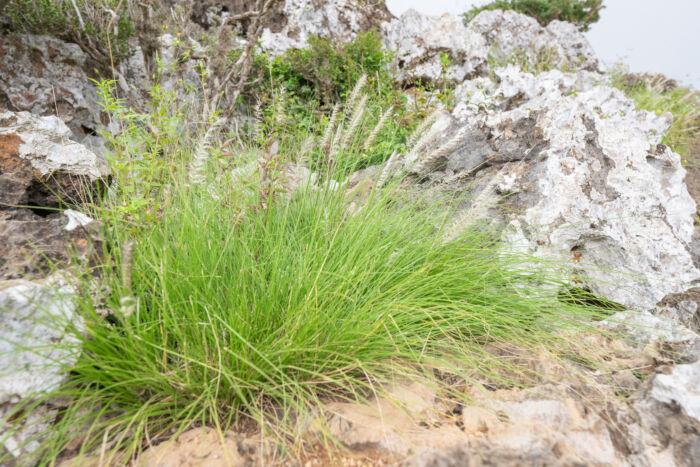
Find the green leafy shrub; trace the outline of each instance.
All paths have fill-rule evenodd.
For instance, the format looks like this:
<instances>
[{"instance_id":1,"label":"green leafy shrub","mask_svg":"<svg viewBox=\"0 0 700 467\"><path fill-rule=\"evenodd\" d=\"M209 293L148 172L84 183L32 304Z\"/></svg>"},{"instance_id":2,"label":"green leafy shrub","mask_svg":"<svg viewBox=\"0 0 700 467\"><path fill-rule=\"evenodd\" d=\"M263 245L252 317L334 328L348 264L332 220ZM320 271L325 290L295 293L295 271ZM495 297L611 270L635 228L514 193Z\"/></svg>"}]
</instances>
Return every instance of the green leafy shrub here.
<instances>
[{"instance_id":1,"label":"green leafy shrub","mask_svg":"<svg viewBox=\"0 0 700 467\"><path fill-rule=\"evenodd\" d=\"M347 148L367 166L384 162L395 150L400 150L408 135L416 123L415 115L407 110L407 98L393 80L387 66L391 58L389 52L384 50L379 35L373 31L360 33L351 43L341 44L326 38L311 36L307 48L290 50L284 55L273 58L259 53L254 60L254 71L250 80L257 83L251 87L247 96L250 101L257 101L261 111L257 118L261 124L263 133L274 132L285 135L281 138L283 147L290 138L299 145L310 135L318 131L330 117L332 106L349 95L353 86L362 75L367 77L366 90L372 98L368 101L365 116L357 134L367 136L371 133L372 120L387 112L392 113L383 126L383 137L378 140L371 151L357 145ZM229 51L228 63L234 63L240 55L240 50ZM279 118L280 110L283 118Z\"/></svg>"},{"instance_id":2,"label":"green leafy shrub","mask_svg":"<svg viewBox=\"0 0 700 467\"><path fill-rule=\"evenodd\" d=\"M456 230L448 220L456 205L402 189L400 173L383 185L368 178L357 191L346 184L344 177L362 162L329 150L321 181L289 188L284 170L303 150L269 140L264 149L252 144L224 157L224 146L215 139L219 122L198 136L174 118L188 114L175 101L158 92L148 115L135 114L109 95L109 83L102 83L106 110L125 129L112 142L117 147L111 161L116 176L112 195L97 204L93 214L103 220L105 247L104 264L89 272L106 288L99 294L88 276L80 303L84 324L65 323L80 344L78 363L66 369L68 383L47 397L69 400L39 451L42 465L50 465L68 445L79 445L79 454L88 456L100 449L105 465L126 464L153 441L162 441L187 428L204 424L224 430L242 420L272 427L278 438L286 441L302 435L293 431L299 421L329 400L357 401L381 393L396 379L432 380L443 397L466 397L453 381L469 381L477 375L500 384L525 384L521 378L546 378L499 354L488 353L483 344L496 348L501 344L556 356L583 354L566 332L580 332L597 311L561 302L555 293L558 284L535 259L514 253L498 243L498 235L480 225L465 225ZM19 424L27 414L20 405L7 419ZM148 207L124 210L134 200L151 199ZM142 154L144 148L165 150L159 160ZM148 208L150 217L134 217L135 212ZM351 116L360 108L354 93Z\"/></svg>"},{"instance_id":3,"label":"green leafy shrub","mask_svg":"<svg viewBox=\"0 0 700 467\"><path fill-rule=\"evenodd\" d=\"M118 0L39 0L9 0L1 14L9 20L11 28L34 34L49 34L71 42L75 42L105 65L109 63L111 58L117 61L127 56L129 52L128 40L134 33L128 5L130 3Z\"/></svg>"},{"instance_id":4,"label":"green leafy shrub","mask_svg":"<svg viewBox=\"0 0 700 467\"><path fill-rule=\"evenodd\" d=\"M543 26L554 20L566 21L577 25L581 31L587 31L591 25L600 19L600 12L603 7L603 0L495 0L485 5L474 7L464 14L465 22L470 21L482 11L491 10L513 10L533 17Z\"/></svg>"},{"instance_id":5,"label":"green leafy shrub","mask_svg":"<svg viewBox=\"0 0 700 467\"><path fill-rule=\"evenodd\" d=\"M290 50L285 56L273 60L271 68L272 77L292 90L306 82L316 90L324 103L329 104L338 101L341 97L345 97L362 74L367 75L373 80L374 84L380 87L379 92L387 93L392 85L387 66L391 59L390 55L384 50L379 34L373 30L358 34L352 42L342 43L326 38L315 36L309 38L307 48Z\"/></svg>"}]
</instances>

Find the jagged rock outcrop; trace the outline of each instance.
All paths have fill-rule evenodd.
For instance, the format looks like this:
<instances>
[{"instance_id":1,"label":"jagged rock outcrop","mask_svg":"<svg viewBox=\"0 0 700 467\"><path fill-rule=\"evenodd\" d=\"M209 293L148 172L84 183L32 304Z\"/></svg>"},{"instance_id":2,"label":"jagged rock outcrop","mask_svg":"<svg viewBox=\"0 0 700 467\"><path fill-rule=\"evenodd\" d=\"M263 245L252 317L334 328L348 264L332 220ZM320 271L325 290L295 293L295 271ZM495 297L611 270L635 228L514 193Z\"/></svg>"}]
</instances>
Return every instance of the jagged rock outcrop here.
<instances>
[{"instance_id":1,"label":"jagged rock outcrop","mask_svg":"<svg viewBox=\"0 0 700 467\"><path fill-rule=\"evenodd\" d=\"M574 25L555 20L546 27L541 27L534 18L511 11L483 11L467 25L463 25L463 18L448 14L436 17L421 14L413 10L407 10L402 16L384 24L383 32L386 48L395 51L393 66L400 79L421 79L436 80L444 77L458 82L488 73L490 63L506 62L511 59L534 68L543 63L550 67L595 71L599 70L600 65L593 50L583 34L578 31ZM445 70L441 60L441 54L448 54L450 65Z\"/></svg>"},{"instance_id":2,"label":"jagged rock outcrop","mask_svg":"<svg viewBox=\"0 0 700 467\"><path fill-rule=\"evenodd\" d=\"M554 259L570 269L579 285L632 309L651 310L668 294L683 292L700 278L700 272L694 263L691 246L694 239L696 207L683 182L685 173L678 155L659 143L670 124L669 117L641 111L620 91L602 84L604 76L593 73L570 74L554 71L534 76L512 66L496 70L498 85L484 78L467 82L456 91L458 104L452 114L434 125L443 127L435 142L436 147L407 168L420 178L443 184L445 190L458 190L469 194L470 200L462 218L455 220L455 229L479 216L499 219L513 245L537 256Z\"/></svg>"},{"instance_id":3,"label":"jagged rock outcrop","mask_svg":"<svg viewBox=\"0 0 700 467\"><path fill-rule=\"evenodd\" d=\"M449 14L436 17L425 15L411 9L399 17L383 25L383 37L387 48L396 52L392 65L400 79L419 79L438 80L446 72L445 78L453 79L459 82L482 73L488 66L489 46L484 36L464 26L462 18ZM445 71L441 62L441 53L446 53L452 64Z\"/></svg>"},{"instance_id":4,"label":"jagged rock outcrop","mask_svg":"<svg viewBox=\"0 0 700 467\"><path fill-rule=\"evenodd\" d=\"M483 36L489 46L489 51L495 58L503 60L518 54L525 54L531 66L542 60L547 60L552 66L574 68L578 70L600 71L601 66L594 51L583 34L573 24L556 20L543 27L532 17L512 11L491 10L482 12L467 24L467 29Z\"/></svg>"},{"instance_id":5,"label":"jagged rock outcrop","mask_svg":"<svg viewBox=\"0 0 700 467\"><path fill-rule=\"evenodd\" d=\"M22 280L0 282L0 372L0 420L4 421L5 417L12 415L13 406L23 400L39 397L43 394L57 389L68 377L64 366L76 361L79 354L79 343L75 333L66 331L69 326L80 326L80 320L75 311L75 290L59 275L40 282L33 282ZM37 447L41 437L46 435L51 426L51 421L62 401L44 402L25 419L21 428L16 427L8 438L5 424L0 424L0 439L5 450L28 465L32 464L32 453Z\"/></svg>"},{"instance_id":6,"label":"jagged rock outcrop","mask_svg":"<svg viewBox=\"0 0 700 467\"><path fill-rule=\"evenodd\" d=\"M75 332L67 332L67 326L80 326L75 307L75 291L64 275L57 273L46 279L42 279L54 265L75 262L87 265L100 250L93 220L81 212L68 209L59 211L63 201L79 202L94 194L95 190L107 181L109 171L105 162L82 145L71 140L71 130L55 116L42 117L25 112L5 112L0 112L0 356L0 421L12 414L13 406L22 400L35 398L56 389L67 376L64 365L76 360L79 348ZM5 450L29 464L39 439L50 426L59 401L46 401L24 421L24 426L6 439L5 424L0 423L0 434Z\"/></svg>"},{"instance_id":7,"label":"jagged rock outcrop","mask_svg":"<svg viewBox=\"0 0 700 467\"><path fill-rule=\"evenodd\" d=\"M88 57L77 44L68 43L54 37L23 34L0 35L0 109L4 106L10 110L24 111L43 116L57 116L66 123L76 137L81 141L87 136L94 135L99 129L99 114L100 110L97 100L96 88L85 73L88 68Z\"/></svg>"},{"instance_id":8,"label":"jagged rock outcrop","mask_svg":"<svg viewBox=\"0 0 700 467\"><path fill-rule=\"evenodd\" d=\"M105 162L82 145L71 140L71 131L58 117L42 117L23 112L1 112L0 118L0 224L0 279L12 279L29 276L39 277L46 271L51 261L66 262L75 254L89 254L92 242L92 231L82 228L66 230L70 219L58 211L62 202L78 203L85 200L107 181L109 171Z\"/></svg>"},{"instance_id":9,"label":"jagged rock outcrop","mask_svg":"<svg viewBox=\"0 0 700 467\"><path fill-rule=\"evenodd\" d=\"M310 35L317 35L331 38L340 42L350 42L358 32L374 29L378 30L382 22L388 20L392 17L383 1L333 0L322 1L316 0L285 0L280 17L277 21L283 27L275 26L264 29L261 39L260 48L274 56L279 55L292 48L304 48Z\"/></svg>"}]
</instances>

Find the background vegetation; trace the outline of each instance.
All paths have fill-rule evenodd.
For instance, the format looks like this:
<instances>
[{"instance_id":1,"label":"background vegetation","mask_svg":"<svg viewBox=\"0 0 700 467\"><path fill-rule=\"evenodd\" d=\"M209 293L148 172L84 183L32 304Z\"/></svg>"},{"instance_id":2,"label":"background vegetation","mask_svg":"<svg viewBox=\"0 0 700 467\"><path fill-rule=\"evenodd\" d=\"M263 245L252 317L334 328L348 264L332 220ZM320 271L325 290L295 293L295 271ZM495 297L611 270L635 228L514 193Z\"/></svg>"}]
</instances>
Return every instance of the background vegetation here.
<instances>
[{"instance_id":1,"label":"background vegetation","mask_svg":"<svg viewBox=\"0 0 700 467\"><path fill-rule=\"evenodd\" d=\"M485 5L472 7L464 16L466 22L470 21L482 11L491 10L513 10L531 16L544 26L555 20L570 22L578 26L581 31L587 31L591 25L600 19L600 12L603 7L603 0L495 0Z\"/></svg>"},{"instance_id":2,"label":"background vegetation","mask_svg":"<svg viewBox=\"0 0 700 467\"><path fill-rule=\"evenodd\" d=\"M35 34L49 34L67 41L78 43L83 49L101 62L108 63L110 55L118 61L127 56L130 50L128 42L135 32L132 17L133 11L128 8L132 3L121 0L9 0L0 11L9 21L12 29Z\"/></svg>"}]
</instances>

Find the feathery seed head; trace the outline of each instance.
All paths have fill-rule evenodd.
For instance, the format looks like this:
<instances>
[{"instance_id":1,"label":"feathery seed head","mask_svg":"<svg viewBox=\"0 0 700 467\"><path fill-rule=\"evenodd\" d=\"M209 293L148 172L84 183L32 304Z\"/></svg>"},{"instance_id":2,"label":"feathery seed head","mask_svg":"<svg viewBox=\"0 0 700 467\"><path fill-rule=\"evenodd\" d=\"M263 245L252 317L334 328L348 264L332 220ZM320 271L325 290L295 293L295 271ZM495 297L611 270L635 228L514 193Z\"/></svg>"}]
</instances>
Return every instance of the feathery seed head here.
<instances>
[{"instance_id":1,"label":"feathery seed head","mask_svg":"<svg viewBox=\"0 0 700 467\"><path fill-rule=\"evenodd\" d=\"M364 145L364 149L366 150L370 148L378 136L386 122L391 114L390 109L387 109L381 113L379 120L375 127L366 141Z\"/></svg>"}]
</instances>

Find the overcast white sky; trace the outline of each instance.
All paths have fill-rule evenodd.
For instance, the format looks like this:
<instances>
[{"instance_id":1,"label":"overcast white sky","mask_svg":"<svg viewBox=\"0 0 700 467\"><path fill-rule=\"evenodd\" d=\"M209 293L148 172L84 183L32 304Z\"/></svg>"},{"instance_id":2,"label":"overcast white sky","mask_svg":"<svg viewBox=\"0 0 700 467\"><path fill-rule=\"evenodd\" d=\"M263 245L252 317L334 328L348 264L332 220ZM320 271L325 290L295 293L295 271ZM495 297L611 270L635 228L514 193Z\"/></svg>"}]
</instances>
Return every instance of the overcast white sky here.
<instances>
[{"instance_id":1,"label":"overcast white sky","mask_svg":"<svg viewBox=\"0 0 700 467\"><path fill-rule=\"evenodd\" d=\"M700 0L604 0L606 7L601 14L601 20L593 26L587 34L589 40L600 58L606 63L610 64L619 61L627 63L632 71L652 71L661 72L686 84L692 84L696 89L700 89ZM388 8L397 16L411 7L426 14L439 15L446 12L457 14L464 12L473 4L484 4L487 0L387 0Z\"/></svg>"}]
</instances>

